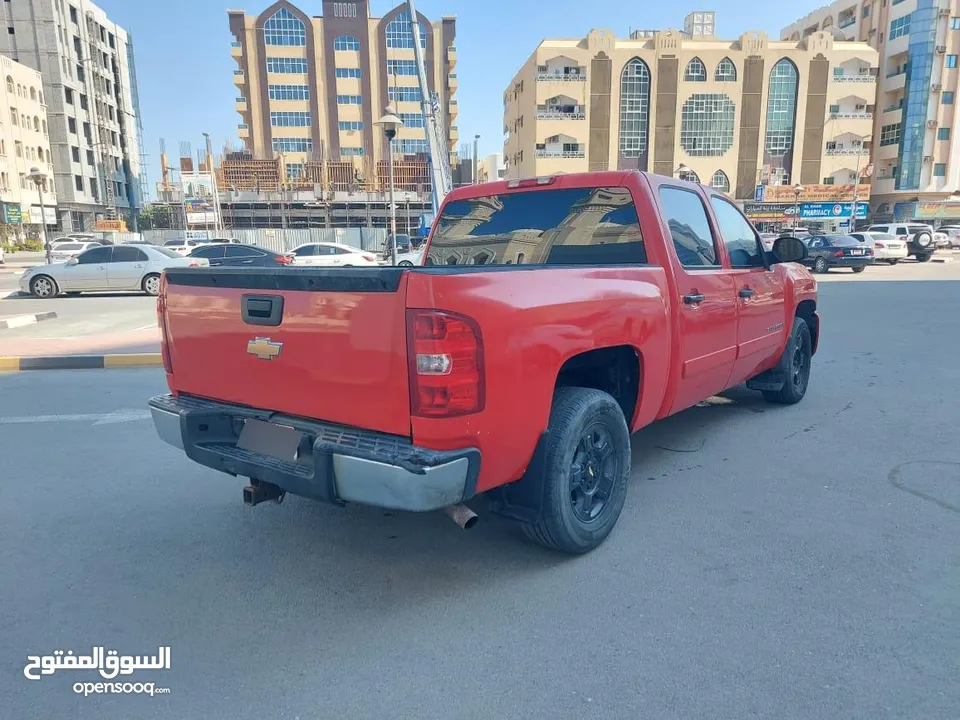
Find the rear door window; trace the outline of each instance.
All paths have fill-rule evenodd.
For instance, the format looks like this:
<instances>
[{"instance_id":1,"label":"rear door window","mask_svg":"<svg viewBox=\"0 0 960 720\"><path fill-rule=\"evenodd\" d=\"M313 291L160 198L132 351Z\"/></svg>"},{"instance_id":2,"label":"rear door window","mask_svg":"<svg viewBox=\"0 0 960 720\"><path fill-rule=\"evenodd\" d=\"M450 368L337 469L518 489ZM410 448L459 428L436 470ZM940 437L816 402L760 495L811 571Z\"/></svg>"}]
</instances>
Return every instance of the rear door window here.
<instances>
[{"instance_id":1,"label":"rear door window","mask_svg":"<svg viewBox=\"0 0 960 720\"><path fill-rule=\"evenodd\" d=\"M146 254L138 248L130 246L119 246L113 248L112 262L142 262L148 260Z\"/></svg>"},{"instance_id":2,"label":"rear door window","mask_svg":"<svg viewBox=\"0 0 960 720\"><path fill-rule=\"evenodd\" d=\"M692 191L670 186L661 186L659 190L660 202L664 217L667 223L678 259L685 268L714 267L718 265L718 254L705 207L699 195Z\"/></svg>"},{"instance_id":3,"label":"rear door window","mask_svg":"<svg viewBox=\"0 0 960 720\"><path fill-rule=\"evenodd\" d=\"M220 249L226 251L226 256L232 258L257 256L261 254L249 248L239 245L230 245Z\"/></svg>"},{"instance_id":4,"label":"rear door window","mask_svg":"<svg viewBox=\"0 0 960 720\"><path fill-rule=\"evenodd\" d=\"M293 251L293 254L298 257L313 256L317 254L317 245L309 245L307 246L299 247Z\"/></svg>"},{"instance_id":5,"label":"rear door window","mask_svg":"<svg viewBox=\"0 0 960 720\"><path fill-rule=\"evenodd\" d=\"M765 267L757 239L756 231L733 204L719 196L711 195L711 203L733 268L754 268Z\"/></svg>"},{"instance_id":6,"label":"rear door window","mask_svg":"<svg viewBox=\"0 0 960 720\"><path fill-rule=\"evenodd\" d=\"M647 256L636 209L628 188L604 188L541 189L453 201L446 204L436 224L425 265L533 264L540 265L624 265L647 264Z\"/></svg>"}]
</instances>

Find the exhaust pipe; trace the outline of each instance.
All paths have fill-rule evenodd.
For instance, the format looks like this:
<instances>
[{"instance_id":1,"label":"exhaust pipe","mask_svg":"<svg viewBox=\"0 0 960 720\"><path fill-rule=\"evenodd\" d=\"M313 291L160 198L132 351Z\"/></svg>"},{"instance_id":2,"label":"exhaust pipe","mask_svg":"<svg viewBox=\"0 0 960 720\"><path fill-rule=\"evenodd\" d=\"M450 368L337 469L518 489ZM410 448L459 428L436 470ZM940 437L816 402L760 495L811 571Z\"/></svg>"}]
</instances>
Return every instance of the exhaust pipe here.
<instances>
[{"instance_id":1,"label":"exhaust pipe","mask_svg":"<svg viewBox=\"0 0 960 720\"><path fill-rule=\"evenodd\" d=\"M448 515L461 529L468 530L475 526L479 519L478 515L466 506L462 504L450 506L443 509L444 513Z\"/></svg>"},{"instance_id":2,"label":"exhaust pipe","mask_svg":"<svg viewBox=\"0 0 960 720\"><path fill-rule=\"evenodd\" d=\"M271 500L281 503L286 492L276 485L256 480L252 480L250 485L243 487L243 499L244 503L250 506L255 506L261 503Z\"/></svg>"}]
</instances>

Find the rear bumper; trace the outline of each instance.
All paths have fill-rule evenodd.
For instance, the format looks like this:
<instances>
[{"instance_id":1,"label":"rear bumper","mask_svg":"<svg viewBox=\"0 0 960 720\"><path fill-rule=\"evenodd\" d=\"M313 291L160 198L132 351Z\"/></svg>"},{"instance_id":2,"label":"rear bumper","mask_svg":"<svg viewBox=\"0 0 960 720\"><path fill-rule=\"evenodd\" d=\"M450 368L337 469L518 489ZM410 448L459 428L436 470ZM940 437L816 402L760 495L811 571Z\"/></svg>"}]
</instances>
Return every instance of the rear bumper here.
<instances>
[{"instance_id":1,"label":"rear bumper","mask_svg":"<svg viewBox=\"0 0 960 720\"><path fill-rule=\"evenodd\" d=\"M852 257L834 258L827 258L827 264L831 267L859 267L873 264L874 260L873 256L850 256Z\"/></svg>"},{"instance_id":2,"label":"rear bumper","mask_svg":"<svg viewBox=\"0 0 960 720\"><path fill-rule=\"evenodd\" d=\"M160 395L149 400L155 427L160 438L200 464L231 475L249 477L278 486L285 492L337 504L351 502L399 510L429 511L457 504L475 495L481 455L478 450L437 451L415 446L406 438L294 417L187 396ZM303 434L306 452L300 452L297 460L285 460L237 447L239 434L246 419L255 419L295 428Z\"/></svg>"}]
</instances>

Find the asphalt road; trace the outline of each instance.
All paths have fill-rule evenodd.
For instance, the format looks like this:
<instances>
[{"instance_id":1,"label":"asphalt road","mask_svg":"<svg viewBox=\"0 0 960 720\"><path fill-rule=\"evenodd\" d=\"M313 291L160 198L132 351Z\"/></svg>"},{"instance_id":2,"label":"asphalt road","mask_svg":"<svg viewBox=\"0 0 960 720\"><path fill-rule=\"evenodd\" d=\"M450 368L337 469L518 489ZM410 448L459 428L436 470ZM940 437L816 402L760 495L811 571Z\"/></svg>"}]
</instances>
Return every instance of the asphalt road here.
<instances>
[{"instance_id":1,"label":"asphalt road","mask_svg":"<svg viewBox=\"0 0 960 720\"><path fill-rule=\"evenodd\" d=\"M156 439L142 412L147 397L165 389L158 371L53 372L0 376L0 543L0 591L6 610L0 623L0 683L5 717L138 718L612 718L943 719L960 717L960 417L954 396L960 384L960 281L859 281L821 284L824 331L808 397L796 408L771 407L746 389L727 392L730 402L693 409L642 431L634 439L634 478L619 526L603 547L583 558L560 557L525 542L511 525L485 513L476 529L463 533L441 514L418 516L358 508L336 509L289 497L282 506L244 507L242 481L199 468ZM22 673L28 657L62 649L87 654L96 645L139 656L170 645L172 670L134 674L172 692L155 696L77 696L71 684L98 681L98 674L72 670L29 682ZM81 414L82 418L19 424L12 417Z\"/></svg>"}]
</instances>

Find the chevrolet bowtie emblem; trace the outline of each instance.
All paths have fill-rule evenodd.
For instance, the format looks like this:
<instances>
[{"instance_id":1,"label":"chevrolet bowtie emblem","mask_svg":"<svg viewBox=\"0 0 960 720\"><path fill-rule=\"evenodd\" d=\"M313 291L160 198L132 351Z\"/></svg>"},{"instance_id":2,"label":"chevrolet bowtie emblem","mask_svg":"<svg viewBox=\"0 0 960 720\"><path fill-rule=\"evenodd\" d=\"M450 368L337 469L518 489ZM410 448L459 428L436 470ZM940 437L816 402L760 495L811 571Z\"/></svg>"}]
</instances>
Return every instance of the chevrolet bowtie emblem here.
<instances>
[{"instance_id":1,"label":"chevrolet bowtie emblem","mask_svg":"<svg viewBox=\"0 0 960 720\"><path fill-rule=\"evenodd\" d=\"M248 353L257 357L262 360L270 361L281 354L283 343L271 341L269 337L256 337L255 339L248 341L247 348Z\"/></svg>"}]
</instances>

